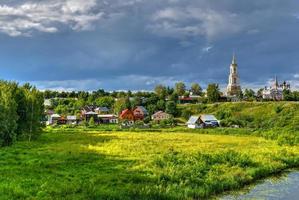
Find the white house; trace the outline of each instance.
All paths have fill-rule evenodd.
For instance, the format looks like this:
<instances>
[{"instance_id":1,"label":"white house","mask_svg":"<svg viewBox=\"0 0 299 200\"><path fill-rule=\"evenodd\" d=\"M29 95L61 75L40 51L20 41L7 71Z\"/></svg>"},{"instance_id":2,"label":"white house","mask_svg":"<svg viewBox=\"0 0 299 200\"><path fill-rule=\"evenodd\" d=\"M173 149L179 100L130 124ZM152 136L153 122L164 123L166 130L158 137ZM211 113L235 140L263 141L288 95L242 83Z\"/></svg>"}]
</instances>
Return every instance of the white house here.
<instances>
[{"instance_id":1,"label":"white house","mask_svg":"<svg viewBox=\"0 0 299 200\"><path fill-rule=\"evenodd\" d=\"M62 117L58 114L51 114L53 115L49 116L47 124L48 125L54 124L58 122L58 120Z\"/></svg>"},{"instance_id":2,"label":"white house","mask_svg":"<svg viewBox=\"0 0 299 200\"><path fill-rule=\"evenodd\" d=\"M203 127L200 121L200 116L191 116L188 121L187 123L187 127L193 129L199 128L203 128Z\"/></svg>"},{"instance_id":3,"label":"white house","mask_svg":"<svg viewBox=\"0 0 299 200\"><path fill-rule=\"evenodd\" d=\"M187 123L187 127L193 129L199 128L212 127L218 127L220 123L216 118L214 115L210 115L204 114L205 115L195 116L191 116Z\"/></svg>"},{"instance_id":4,"label":"white house","mask_svg":"<svg viewBox=\"0 0 299 200\"><path fill-rule=\"evenodd\" d=\"M76 124L77 122L77 117L75 116L67 116L67 123L70 124Z\"/></svg>"}]
</instances>

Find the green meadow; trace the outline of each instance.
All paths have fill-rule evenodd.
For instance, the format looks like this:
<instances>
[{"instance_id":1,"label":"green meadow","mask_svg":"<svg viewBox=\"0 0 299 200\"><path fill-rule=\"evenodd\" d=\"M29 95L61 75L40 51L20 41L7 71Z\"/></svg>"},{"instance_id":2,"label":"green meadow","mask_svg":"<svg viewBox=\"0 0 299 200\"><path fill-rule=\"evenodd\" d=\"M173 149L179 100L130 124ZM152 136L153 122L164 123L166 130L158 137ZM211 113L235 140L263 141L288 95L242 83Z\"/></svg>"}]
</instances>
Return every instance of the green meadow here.
<instances>
[{"instance_id":1,"label":"green meadow","mask_svg":"<svg viewBox=\"0 0 299 200\"><path fill-rule=\"evenodd\" d=\"M237 190L262 178L279 173L286 169L299 166L299 150L298 145L281 144L277 141L251 135L233 134L235 135L218 134L221 129L208 130L205 134L185 131L135 131L105 131L89 129L53 129L47 131L36 140L31 142L23 141L18 142L12 146L0 149L0 199L150 199L199 199L216 197L225 191ZM244 130L237 130L240 134Z\"/></svg>"}]
</instances>

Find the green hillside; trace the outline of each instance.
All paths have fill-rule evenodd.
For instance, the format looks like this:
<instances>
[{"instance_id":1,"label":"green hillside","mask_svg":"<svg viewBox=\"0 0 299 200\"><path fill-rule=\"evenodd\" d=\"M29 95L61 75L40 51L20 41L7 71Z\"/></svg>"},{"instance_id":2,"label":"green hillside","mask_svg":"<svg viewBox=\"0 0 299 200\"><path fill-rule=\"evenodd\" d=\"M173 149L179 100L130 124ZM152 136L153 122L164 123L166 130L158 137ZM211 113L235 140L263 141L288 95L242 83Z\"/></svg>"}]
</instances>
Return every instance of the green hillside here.
<instances>
[{"instance_id":1,"label":"green hillside","mask_svg":"<svg viewBox=\"0 0 299 200\"><path fill-rule=\"evenodd\" d=\"M186 119L191 115L210 114L214 114L221 122L221 127L232 127L237 126L244 129L248 129L256 135L271 139L278 139L279 143L298 144L299 142L299 103L293 102L239 102L235 103L220 103L214 104L178 105L182 116Z\"/></svg>"},{"instance_id":2,"label":"green hillside","mask_svg":"<svg viewBox=\"0 0 299 200\"><path fill-rule=\"evenodd\" d=\"M255 128L269 129L276 128L286 128L294 130L299 130L299 103L289 102L239 102L237 103L228 103L208 104L186 105L180 105L179 107L183 116L186 114L196 115L206 113L215 114L218 119L222 121L222 125L225 126L238 125L242 127Z\"/></svg>"}]
</instances>

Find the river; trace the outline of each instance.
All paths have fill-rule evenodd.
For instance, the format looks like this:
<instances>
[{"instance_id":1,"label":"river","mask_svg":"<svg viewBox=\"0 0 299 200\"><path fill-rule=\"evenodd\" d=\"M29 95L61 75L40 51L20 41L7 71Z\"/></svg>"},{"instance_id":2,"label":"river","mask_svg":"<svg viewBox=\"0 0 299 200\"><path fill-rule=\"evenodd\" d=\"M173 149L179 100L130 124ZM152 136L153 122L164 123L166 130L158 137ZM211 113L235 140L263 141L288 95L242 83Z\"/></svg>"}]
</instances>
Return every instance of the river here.
<instances>
[{"instance_id":1,"label":"river","mask_svg":"<svg viewBox=\"0 0 299 200\"><path fill-rule=\"evenodd\" d=\"M246 200L250 199L267 200L299 200L299 171L293 171L289 173L281 176L267 179L256 185L251 187L245 192L243 191L239 193L226 195L225 196L220 198L222 200Z\"/></svg>"}]
</instances>

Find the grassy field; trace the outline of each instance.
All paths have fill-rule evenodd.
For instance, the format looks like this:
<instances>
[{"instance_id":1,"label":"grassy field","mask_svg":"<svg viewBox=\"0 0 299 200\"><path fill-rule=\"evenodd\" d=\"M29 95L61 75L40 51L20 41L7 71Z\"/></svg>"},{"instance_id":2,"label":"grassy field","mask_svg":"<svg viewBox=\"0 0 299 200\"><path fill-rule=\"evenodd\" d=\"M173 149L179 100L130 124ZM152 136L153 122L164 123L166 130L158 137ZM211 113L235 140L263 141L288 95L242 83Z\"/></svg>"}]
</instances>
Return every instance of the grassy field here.
<instances>
[{"instance_id":1,"label":"grassy field","mask_svg":"<svg viewBox=\"0 0 299 200\"><path fill-rule=\"evenodd\" d=\"M44 134L37 140L30 143L26 142L19 142L14 146L0 149L0 199L187 199L206 198L228 190L235 190L258 179L277 173L287 168L299 167L299 146L281 146L275 141L253 136L234 136L175 132L171 133L165 132L156 133L146 132L80 131L73 130L69 131L55 130Z\"/></svg>"}]
</instances>

